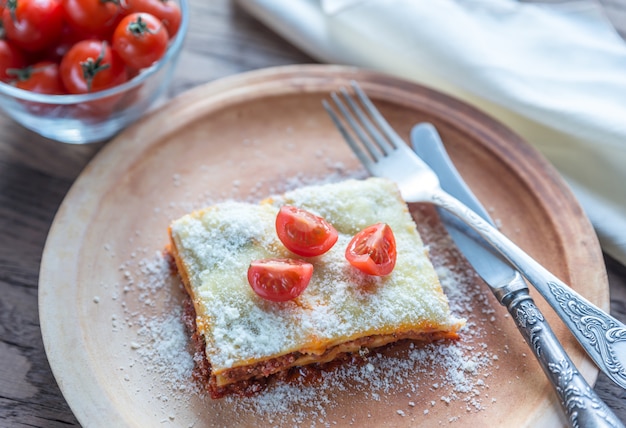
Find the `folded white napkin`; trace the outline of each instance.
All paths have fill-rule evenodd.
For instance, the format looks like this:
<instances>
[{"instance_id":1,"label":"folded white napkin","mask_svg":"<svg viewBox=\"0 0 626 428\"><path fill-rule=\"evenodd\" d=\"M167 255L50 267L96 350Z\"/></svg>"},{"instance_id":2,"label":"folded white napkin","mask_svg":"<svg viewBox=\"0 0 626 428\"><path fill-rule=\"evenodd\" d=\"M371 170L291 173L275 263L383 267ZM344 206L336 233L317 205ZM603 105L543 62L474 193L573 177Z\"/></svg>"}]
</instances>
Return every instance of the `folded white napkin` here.
<instances>
[{"instance_id":1,"label":"folded white napkin","mask_svg":"<svg viewBox=\"0 0 626 428\"><path fill-rule=\"evenodd\" d=\"M596 3L584 0L554 4L524 3L512 0L289 0L237 0L243 7L284 37L320 61L355 65L379 70L427 85L473 104L505 123L540 150L559 170L569 183L595 227L605 251L626 265L626 44L614 30Z\"/></svg>"}]
</instances>

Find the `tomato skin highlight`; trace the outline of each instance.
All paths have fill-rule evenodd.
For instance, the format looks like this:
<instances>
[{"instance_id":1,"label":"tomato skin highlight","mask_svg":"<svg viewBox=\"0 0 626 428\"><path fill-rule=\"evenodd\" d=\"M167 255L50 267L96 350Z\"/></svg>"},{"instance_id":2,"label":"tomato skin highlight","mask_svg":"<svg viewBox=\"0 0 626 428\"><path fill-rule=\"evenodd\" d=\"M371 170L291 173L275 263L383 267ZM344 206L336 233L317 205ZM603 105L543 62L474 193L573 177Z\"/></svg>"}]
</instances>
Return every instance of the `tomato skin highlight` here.
<instances>
[{"instance_id":1,"label":"tomato skin highlight","mask_svg":"<svg viewBox=\"0 0 626 428\"><path fill-rule=\"evenodd\" d=\"M182 16L180 8L177 3L171 0L127 0L127 6L130 13L141 12L149 13L154 16L162 22L166 29L170 39L174 38L178 31L182 20Z\"/></svg>"},{"instance_id":2,"label":"tomato skin highlight","mask_svg":"<svg viewBox=\"0 0 626 428\"><path fill-rule=\"evenodd\" d=\"M110 88L126 82L127 78L127 72L124 63L106 42L102 42L98 40L84 40L75 44L67 53L63 58L60 65L60 72L63 83L68 93L77 94L95 92ZM86 79L83 71L84 65L91 63L94 67L94 72L92 77Z\"/></svg>"},{"instance_id":3,"label":"tomato skin highlight","mask_svg":"<svg viewBox=\"0 0 626 428\"><path fill-rule=\"evenodd\" d=\"M252 261L247 272L248 282L255 293L264 299L276 302L283 302L294 299L300 295L307 287L311 279L313 272L313 265L305 261L296 259L287 259L272 258Z\"/></svg>"},{"instance_id":4,"label":"tomato skin highlight","mask_svg":"<svg viewBox=\"0 0 626 428\"><path fill-rule=\"evenodd\" d=\"M2 14L2 22L6 35L15 45L28 52L38 52L56 43L61 34L64 20L64 12L61 3L57 0L15 0L13 4L6 4Z\"/></svg>"},{"instance_id":5,"label":"tomato skin highlight","mask_svg":"<svg viewBox=\"0 0 626 428\"><path fill-rule=\"evenodd\" d=\"M113 33L112 42L113 48L130 68L137 69L147 68L162 58L166 51L169 40L168 34L166 30L158 19L151 15L146 13L134 13L125 17L120 22Z\"/></svg>"},{"instance_id":6,"label":"tomato skin highlight","mask_svg":"<svg viewBox=\"0 0 626 428\"><path fill-rule=\"evenodd\" d=\"M381 223L377 223L364 229L354 236L346 248L345 256L350 264L366 274L377 276L384 276L390 274L394 269L397 257L395 237L392 230L387 224Z\"/></svg>"},{"instance_id":7,"label":"tomato skin highlight","mask_svg":"<svg viewBox=\"0 0 626 428\"><path fill-rule=\"evenodd\" d=\"M50 61L42 61L21 69L15 74L16 76L12 82L15 87L25 90L38 93L45 94L57 95L65 93L60 77L58 64Z\"/></svg>"},{"instance_id":8,"label":"tomato skin highlight","mask_svg":"<svg viewBox=\"0 0 626 428\"><path fill-rule=\"evenodd\" d=\"M318 256L327 252L336 242L338 238L338 234L335 228L323 218L303 209L285 204L280 210L276 218L276 231L278 237L288 250L300 256L307 257L311 257Z\"/></svg>"}]
</instances>

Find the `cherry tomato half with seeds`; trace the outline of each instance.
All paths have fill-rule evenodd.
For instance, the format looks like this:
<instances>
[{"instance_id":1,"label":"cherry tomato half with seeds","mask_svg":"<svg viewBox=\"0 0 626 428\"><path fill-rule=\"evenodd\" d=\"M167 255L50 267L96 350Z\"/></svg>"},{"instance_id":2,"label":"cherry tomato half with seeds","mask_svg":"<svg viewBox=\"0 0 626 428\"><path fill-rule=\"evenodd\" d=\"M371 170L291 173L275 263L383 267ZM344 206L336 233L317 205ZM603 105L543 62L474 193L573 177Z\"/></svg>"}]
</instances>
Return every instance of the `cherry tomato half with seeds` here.
<instances>
[{"instance_id":1,"label":"cherry tomato half with seeds","mask_svg":"<svg viewBox=\"0 0 626 428\"><path fill-rule=\"evenodd\" d=\"M160 21L152 15L145 13L134 13L125 17L118 25L114 32L112 39L113 48L130 68L138 69L147 68L164 56L169 40L167 32Z\"/></svg>"},{"instance_id":2,"label":"cherry tomato half with seeds","mask_svg":"<svg viewBox=\"0 0 626 428\"><path fill-rule=\"evenodd\" d=\"M11 42L0 38L0 81L8 82L14 78L7 73L7 70L16 69L20 69L26 66L27 64L26 60L21 50Z\"/></svg>"},{"instance_id":3,"label":"cherry tomato half with seeds","mask_svg":"<svg viewBox=\"0 0 626 428\"><path fill-rule=\"evenodd\" d=\"M170 39L174 38L178 31L181 23L182 17L180 8L178 4L171 0L127 0L127 6L130 13L143 12L151 14L161 21L167 30Z\"/></svg>"},{"instance_id":4,"label":"cherry tomato half with seeds","mask_svg":"<svg viewBox=\"0 0 626 428\"><path fill-rule=\"evenodd\" d=\"M2 22L6 35L15 45L28 52L35 52L40 51L54 44L59 38L63 29L64 15L63 8L59 0L8 0L2 13Z\"/></svg>"},{"instance_id":5,"label":"cherry tomato half with seeds","mask_svg":"<svg viewBox=\"0 0 626 428\"><path fill-rule=\"evenodd\" d=\"M336 242L338 238L338 234L335 228L323 218L303 209L288 205L281 208L276 218L276 231L278 237L288 250L300 256L307 257L317 256L326 253Z\"/></svg>"},{"instance_id":6,"label":"cherry tomato half with seeds","mask_svg":"<svg viewBox=\"0 0 626 428\"><path fill-rule=\"evenodd\" d=\"M50 61L42 61L21 69L14 70L10 70L9 73L14 78L11 82L15 87L37 93L57 95L65 93L60 77L58 64Z\"/></svg>"},{"instance_id":7,"label":"cherry tomato half with seeds","mask_svg":"<svg viewBox=\"0 0 626 428\"><path fill-rule=\"evenodd\" d=\"M75 94L95 92L107 89L124 83L127 79L127 72L124 63L106 42L97 40L84 40L75 44L64 56L60 64L60 73L64 86L69 93Z\"/></svg>"},{"instance_id":8,"label":"cherry tomato half with seeds","mask_svg":"<svg viewBox=\"0 0 626 428\"><path fill-rule=\"evenodd\" d=\"M307 287L311 279L313 272L313 265L305 261L296 259L275 259L269 259L255 260L250 265L247 274L248 281L254 292L261 297L268 300L276 302L282 302L294 299L300 295Z\"/></svg>"},{"instance_id":9,"label":"cherry tomato half with seeds","mask_svg":"<svg viewBox=\"0 0 626 428\"><path fill-rule=\"evenodd\" d=\"M390 274L393 270L395 266L397 255L395 238L392 229L386 224L382 223L378 223L364 229L354 236L346 249L345 256L350 264L366 274L378 276L382 276Z\"/></svg>"}]
</instances>

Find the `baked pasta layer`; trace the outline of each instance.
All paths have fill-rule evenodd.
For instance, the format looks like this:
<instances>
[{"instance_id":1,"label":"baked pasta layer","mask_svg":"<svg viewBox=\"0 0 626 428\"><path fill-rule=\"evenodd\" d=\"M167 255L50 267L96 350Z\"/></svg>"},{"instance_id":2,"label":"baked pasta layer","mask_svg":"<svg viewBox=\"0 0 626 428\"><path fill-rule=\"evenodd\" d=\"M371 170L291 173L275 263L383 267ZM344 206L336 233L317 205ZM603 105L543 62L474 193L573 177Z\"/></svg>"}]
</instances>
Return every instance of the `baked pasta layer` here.
<instances>
[{"instance_id":1,"label":"baked pasta layer","mask_svg":"<svg viewBox=\"0 0 626 428\"><path fill-rule=\"evenodd\" d=\"M255 204L239 202L225 202L185 215L170 225L171 250L179 273L195 309L197 334L205 343L205 354L211 369L209 384L214 389L250 379L268 376L292 367L325 362L360 349L380 346L402 339L429 340L455 337L465 321L451 317L448 303L415 225L395 184L385 179L371 178L366 180L348 180L340 183L303 187ZM285 204L297 206L325 218L338 230L338 242L326 254L306 259L314 265L313 277L305 291L296 299L280 303L264 300L253 292L247 281L247 270L251 261L266 258L298 257L289 252L278 239L275 230L275 221L279 208ZM344 257L345 249L352 237L365 227L378 222L387 223L394 231L398 259L392 273L383 277L369 276L352 267Z\"/></svg>"}]
</instances>

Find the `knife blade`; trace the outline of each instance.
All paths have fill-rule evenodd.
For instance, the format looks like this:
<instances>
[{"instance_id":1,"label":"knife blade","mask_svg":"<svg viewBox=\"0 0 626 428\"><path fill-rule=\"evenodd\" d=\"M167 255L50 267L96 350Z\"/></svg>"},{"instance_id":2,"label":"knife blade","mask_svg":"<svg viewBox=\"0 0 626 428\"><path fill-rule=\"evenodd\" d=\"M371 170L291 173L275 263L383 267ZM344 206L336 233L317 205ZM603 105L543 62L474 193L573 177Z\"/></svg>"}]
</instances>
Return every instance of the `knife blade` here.
<instances>
[{"instance_id":1,"label":"knife blade","mask_svg":"<svg viewBox=\"0 0 626 428\"><path fill-rule=\"evenodd\" d=\"M567 416L570 426L609 427L624 427L617 417L595 393L580 374L564 350L529 293L528 288L520 273L514 269L479 236L471 229L444 210L437 209L446 229L458 248L495 295L499 302L507 308L551 383L560 400L561 406ZM421 123L411 129L411 144L414 150L436 173L444 190L465 204L484 219L493 225L493 220L457 171L448 155L437 131L431 123Z\"/></svg>"},{"instance_id":2,"label":"knife blade","mask_svg":"<svg viewBox=\"0 0 626 428\"><path fill-rule=\"evenodd\" d=\"M495 226L495 224L484 207L478 200L457 171L447 153L435 128L429 124L420 124L412 129L411 139L414 151L433 169L438 176L442 188L462 202L485 220ZM449 234L460 249L469 249L463 252L466 258L478 273L487 283L491 288L500 288L507 285L519 275L500 254L491 248L487 242L469 227L445 210L438 210Z\"/></svg>"}]
</instances>

